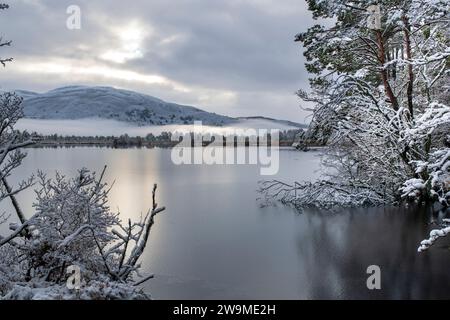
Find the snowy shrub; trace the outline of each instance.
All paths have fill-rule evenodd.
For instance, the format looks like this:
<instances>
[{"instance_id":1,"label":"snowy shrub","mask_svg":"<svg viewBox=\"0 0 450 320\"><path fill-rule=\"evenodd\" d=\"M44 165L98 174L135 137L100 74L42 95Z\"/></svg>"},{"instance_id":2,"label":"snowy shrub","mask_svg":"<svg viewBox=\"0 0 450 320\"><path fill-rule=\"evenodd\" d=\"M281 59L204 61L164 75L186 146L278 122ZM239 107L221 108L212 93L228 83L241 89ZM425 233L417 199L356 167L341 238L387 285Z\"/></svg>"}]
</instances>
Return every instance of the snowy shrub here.
<instances>
[{"instance_id":1,"label":"snowy shrub","mask_svg":"<svg viewBox=\"0 0 450 320\"><path fill-rule=\"evenodd\" d=\"M118 214L111 212L107 204L109 190L106 184L102 182L103 172L98 179L86 169L81 169L77 177L68 179L57 173L55 180L47 179L43 173L38 174L40 188L36 190L37 200L34 206L36 213L22 225L14 227L13 237L0 239L2 258L0 265L1 282L0 293L5 298L16 298L25 293L25 298L35 293L49 292L48 298L74 297L102 299L145 297L134 285L153 277L149 276L141 280L137 280L139 265L138 260L144 251L155 216L165 208L158 208L155 200L156 184L153 189L153 206L141 221L137 223L128 222L123 226ZM82 283L80 291L75 293L64 287L67 280L66 268L74 264L81 269ZM15 252L21 258L14 257ZM44 291L35 290L37 287Z\"/></svg>"}]
</instances>

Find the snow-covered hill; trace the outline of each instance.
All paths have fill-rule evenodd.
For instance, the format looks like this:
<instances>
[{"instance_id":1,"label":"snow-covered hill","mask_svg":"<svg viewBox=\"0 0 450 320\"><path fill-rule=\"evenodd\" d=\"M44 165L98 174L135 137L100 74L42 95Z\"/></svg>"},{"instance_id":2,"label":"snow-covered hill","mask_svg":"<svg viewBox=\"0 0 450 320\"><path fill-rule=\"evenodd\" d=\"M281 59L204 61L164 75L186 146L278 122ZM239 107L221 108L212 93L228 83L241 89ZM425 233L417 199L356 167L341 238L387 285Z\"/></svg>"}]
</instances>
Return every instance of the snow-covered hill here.
<instances>
[{"instance_id":1,"label":"snow-covered hill","mask_svg":"<svg viewBox=\"0 0 450 320\"><path fill-rule=\"evenodd\" d=\"M24 98L24 109L25 117L33 119L73 120L91 118L97 118L123 121L139 125L191 124L195 120L201 121L206 125L220 126L234 123L236 119L204 111L194 107L169 103L151 96L136 92L106 87L70 86L56 89L41 94L28 91L19 90L15 92Z\"/></svg>"}]
</instances>

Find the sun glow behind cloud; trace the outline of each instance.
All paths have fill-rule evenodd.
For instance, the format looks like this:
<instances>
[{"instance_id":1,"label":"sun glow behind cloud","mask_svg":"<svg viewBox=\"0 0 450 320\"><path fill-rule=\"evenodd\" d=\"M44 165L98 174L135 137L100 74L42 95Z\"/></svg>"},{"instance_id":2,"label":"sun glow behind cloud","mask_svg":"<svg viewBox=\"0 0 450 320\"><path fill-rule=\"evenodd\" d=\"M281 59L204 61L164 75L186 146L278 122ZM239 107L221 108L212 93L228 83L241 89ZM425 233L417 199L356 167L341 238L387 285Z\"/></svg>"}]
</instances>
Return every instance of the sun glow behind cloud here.
<instances>
[{"instance_id":1,"label":"sun glow behind cloud","mask_svg":"<svg viewBox=\"0 0 450 320\"><path fill-rule=\"evenodd\" d=\"M128 25L117 28L117 27L111 30L113 35L117 40L120 45L116 48L109 49L100 55L100 58L104 60L122 64L130 60L141 58L144 56L143 48L142 47L145 39L148 37L149 33L148 26L146 28L137 22L133 22Z\"/></svg>"}]
</instances>

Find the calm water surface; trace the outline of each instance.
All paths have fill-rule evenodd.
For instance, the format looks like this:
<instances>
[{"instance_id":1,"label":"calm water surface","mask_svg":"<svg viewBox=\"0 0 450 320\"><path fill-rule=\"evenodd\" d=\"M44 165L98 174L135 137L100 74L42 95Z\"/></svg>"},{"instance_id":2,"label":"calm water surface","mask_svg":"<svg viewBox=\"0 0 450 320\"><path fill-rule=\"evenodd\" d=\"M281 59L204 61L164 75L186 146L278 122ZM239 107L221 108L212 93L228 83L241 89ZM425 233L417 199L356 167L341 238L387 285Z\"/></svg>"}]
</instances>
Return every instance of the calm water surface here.
<instances>
[{"instance_id":1,"label":"calm water surface","mask_svg":"<svg viewBox=\"0 0 450 320\"><path fill-rule=\"evenodd\" d=\"M144 270L156 276L145 287L155 299L302 299L319 298L323 299L384 298L404 299L419 298L450 298L450 257L449 242L442 241L429 252L417 254L417 246L432 227L428 224L439 217L425 209L383 208L348 210L337 213L304 211L302 215L290 208L282 206L262 208L258 202L257 181L268 177L259 176L259 167L248 165L227 165L219 166L191 165L175 166L170 159L170 149L138 149L61 148L57 149L29 149L24 165L16 171L18 177L25 177L40 169L52 176L56 170L72 176L78 168L86 167L98 172L108 164L106 180L115 184L110 196L111 209L120 211L124 219L130 217L136 220L151 204L151 188L153 183L158 183L158 203L167 207L166 211L157 218L143 262ZM302 153L286 149L280 152L280 171L276 178L288 181L311 179L318 176L319 154L315 152ZM382 274L382 290L370 291L366 288L367 267L374 264L380 266ZM28 212L32 212L33 191L29 190L18 197Z\"/></svg>"}]
</instances>

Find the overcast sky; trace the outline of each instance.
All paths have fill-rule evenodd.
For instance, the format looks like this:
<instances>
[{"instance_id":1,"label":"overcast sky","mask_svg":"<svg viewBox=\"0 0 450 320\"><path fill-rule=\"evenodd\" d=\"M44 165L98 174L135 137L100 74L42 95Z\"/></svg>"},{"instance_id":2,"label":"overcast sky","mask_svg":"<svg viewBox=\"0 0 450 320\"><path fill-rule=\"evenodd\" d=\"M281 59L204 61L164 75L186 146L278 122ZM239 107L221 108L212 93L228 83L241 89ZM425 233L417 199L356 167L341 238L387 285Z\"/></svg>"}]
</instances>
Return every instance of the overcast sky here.
<instances>
[{"instance_id":1,"label":"overcast sky","mask_svg":"<svg viewBox=\"0 0 450 320\"><path fill-rule=\"evenodd\" d=\"M303 122L308 120L294 92L300 88L307 88L307 79L301 45L293 41L295 35L314 23L304 0L115 0L3 0L11 5L10 9L0 13L0 32L4 39L13 40L13 47L0 50L1 57L13 56L15 61L0 71L0 89L23 89L42 92L61 86L80 84L110 86L128 89L152 95L167 101L196 106L208 111L233 116L260 115ZM67 9L71 5L78 5L81 9L81 30L70 30L66 27Z\"/></svg>"}]
</instances>

